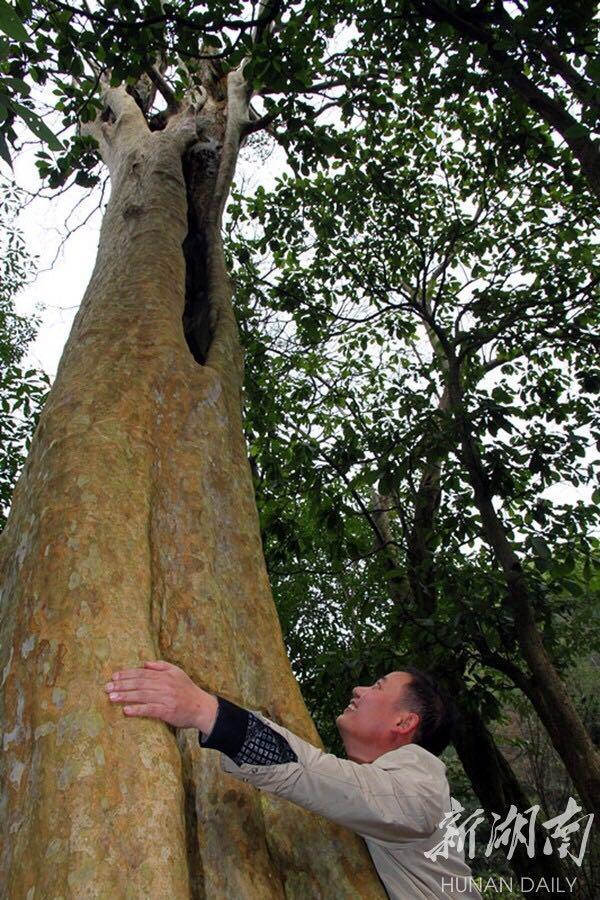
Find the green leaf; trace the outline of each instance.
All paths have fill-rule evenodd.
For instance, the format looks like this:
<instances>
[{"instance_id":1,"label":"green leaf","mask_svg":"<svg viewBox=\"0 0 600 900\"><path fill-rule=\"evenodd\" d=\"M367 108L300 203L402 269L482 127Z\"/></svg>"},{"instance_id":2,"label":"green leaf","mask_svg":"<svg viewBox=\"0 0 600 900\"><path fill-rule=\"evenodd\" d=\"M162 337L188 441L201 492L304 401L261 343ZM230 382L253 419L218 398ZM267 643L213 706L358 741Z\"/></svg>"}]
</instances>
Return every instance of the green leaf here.
<instances>
[{"instance_id":1,"label":"green leaf","mask_svg":"<svg viewBox=\"0 0 600 900\"><path fill-rule=\"evenodd\" d=\"M29 39L29 35L13 7L4 0L0 0L0 30L13 39L20 42L27 42Z\"/></svg>"},{"instance_id":2,"label":"green leaf","mask_svg":"<svg viewBox=\"0 0 600 900\"><path fill-rule=\"evenodd\" d=\"M30 88L28 84L22 80L22 79L10 76L4 76L3 83L11 87L16 91L24 96L29 96L30 92Z\"/></svg>"},{"instance_id":3,"label":"green leaf","mask_svg":"<svg viewBox=\"0 0 600 900\"><path fill-rule=\"evenodd\" d=\"M587 128L580 124L576 123L568 128L565 132L565 138L576 139L580 138L589 137L589 133Z\"/></svg>"},{"instance_id":4,"label":"green leaf","mask_svg":"<svg viewBox=\"0 0 600 900\"><path fill-rule=\"evenodd\" d=\"M531 537L531 544L533 549L538 556L544 559L549 559L551 555L547 544L542 538L538 536Z\"/></svg>"},{"instance_id":5,"label":"green leaf","mask_svg":"<svg viewBox=\"0 0 600 900\"><path fill-rule=\"evenodd\" d=\"M584 592L582 587L579 583L572 580L565 580L563 583L563 588L567 591L573 596L578 597L582 596Z\"/></svg>"},{"instance_id":6,"label":"green leaf","mask_svg":"<svg viewBox=\"0 0 600 900\"><path fill-rule=\"evenodd\" d=\"M0 131L0 156L9 166L12 170L12 162L7 142L4 134Z\"/></svg>"},{"instance_id":7,"label":"green leaf","mask_svg":"<svg viewBox=\"0 0 600 900\"><path fill-rule=\"evenodd\" d=\"M51 150L60 151L64 149L63 145L43 121L39 116L23 105L12 100L10 104L13 109L23 120L34 134L42 140L46 142Z\"/></svg>"},{"instance_id":8,"label":"green leaf","mask_svg":"<svg viewBox=\"0 0 600 900\"><path fill-rule=\"evenodd\" d=\"M600 82L600 62L597 58L593 58L586 64L586 74L592 81L596 82Z\"/></svg>"}]
</instances>

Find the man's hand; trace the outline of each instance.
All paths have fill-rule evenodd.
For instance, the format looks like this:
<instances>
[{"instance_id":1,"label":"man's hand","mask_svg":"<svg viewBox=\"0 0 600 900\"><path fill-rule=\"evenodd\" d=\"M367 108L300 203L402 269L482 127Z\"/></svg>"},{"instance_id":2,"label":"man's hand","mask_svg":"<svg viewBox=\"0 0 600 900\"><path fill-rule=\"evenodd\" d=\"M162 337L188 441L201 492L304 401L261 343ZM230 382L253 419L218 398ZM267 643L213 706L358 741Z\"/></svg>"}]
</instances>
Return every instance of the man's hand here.
<instances>
[{"instance_id":1,"label":"man's hand","mask_svg":"<svg viewBox=\"0 0 600 900\"><path fill-rule=\"evenodd\" d=\"M161 660L144 662L143 667L122 670L114 672L111 681L104 685L111 701L118 701L127 703L123 710L126 715L158 718L176 727L194 727L208 735L212 729L218 708L218 699L196 685L180 667Z\"/></svg>"}]
</instances>

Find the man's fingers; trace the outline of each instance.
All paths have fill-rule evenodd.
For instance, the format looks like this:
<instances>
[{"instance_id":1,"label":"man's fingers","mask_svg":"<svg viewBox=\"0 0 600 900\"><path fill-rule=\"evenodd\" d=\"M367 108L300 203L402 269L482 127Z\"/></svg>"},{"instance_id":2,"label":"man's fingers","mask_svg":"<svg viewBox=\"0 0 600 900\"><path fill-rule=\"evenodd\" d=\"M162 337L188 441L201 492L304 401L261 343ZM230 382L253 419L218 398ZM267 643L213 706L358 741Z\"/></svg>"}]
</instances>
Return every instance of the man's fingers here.
<instances>
[{"instance_id":1,"label":"man's fingers","mask_svg":"<svg viewBox=\"0 0 600 900\"><path fill-rule=\"evenodd\" d=\"M159 677L157 671L151 676L149 672L138 675L128 675L124 678L116 678L112 683L115 687L115 691L126 690L133 687L155 687L160 684L165 684L164 679ZM106 684L112 684L108 680Z\"/></svg>"},{"instance_id":2,"label":"man's fingers","mask_svg":"<svg viewBox=\"0 0 600 900\"><path fill-rule=\"evenodd\" d=\"M114 701L124 701L128 702L135 701L156 701L159 697L163 696L162 692L157 691L139 690L130 688L123 691L120 687L119 690L110 693L110 699Z\"/></svg>"},{"instance_id":3,"label":"man's fingers","mask_svg":"<svg viewBox=\"0 0 600 900\"><path fill-rule=\"evenodd\" d=\"M160 679L164 677L164 672L154 670L139 668L140 669L124 670L120 670L113 673L111 677L113 681L119 681L135 679L135 680L150 681L154 679Z\"/></svg>"},{"instance_id":4,"label":"man's fingers","mask_svg":"<svg viewBox=\"0 0 600 900\"><path fill-rule=\"evenodd\" d=\"M170 663L160 660L155 661L148 661L144 662L143 666L132 668L119 670L115 670L111 676L113 680L143 674L149 674L153 670L157 672L160 671L166 671L178 668Z\"/></svg>"},{"instance_id":5,"label":"man's fingers","mask_svg":"<svg viewBox=\"0 0 600 900\"><path fill-rule=\"evenodd\" d=\"M164 688L164 683L162 679L158 677L158 673L151 675L148 673L139 675L116 679L105 683L105 691L113 691L129 690L137 688L158 689L161 684Z\"/></svg>"},{"instance_id":6,"label":"man's fingers","mask_svg":"<svg viewBox=\"0 0 600 900\"><path fill-rule=\"evenodd\" d=\"M123 711L128 715L135 716L145 716L163 719L169 714L169 710L164 705L156 703L149 703L144 704L138 704L131 706L127 706L123 707Z\"/></svg>"}]
</instances>

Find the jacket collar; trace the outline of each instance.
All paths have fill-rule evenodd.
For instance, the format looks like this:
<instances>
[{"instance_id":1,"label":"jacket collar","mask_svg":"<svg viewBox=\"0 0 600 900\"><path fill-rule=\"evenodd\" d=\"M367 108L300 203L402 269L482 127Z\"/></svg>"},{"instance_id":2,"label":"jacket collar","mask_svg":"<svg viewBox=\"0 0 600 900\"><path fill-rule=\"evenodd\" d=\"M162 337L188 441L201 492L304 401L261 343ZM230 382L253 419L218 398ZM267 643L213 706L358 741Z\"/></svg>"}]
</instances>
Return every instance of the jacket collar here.
<instances>
[{"instance_id":1,"label":"jacket collar","mask_svg":"<svg viewBox=\"0 0 600 900\"><path fill-rule=\"evenodd\" d=\"M437 771L441 774L445 774L447 768L440 758L436 756L418 744L411 743L387 752L376 758L373 762L383 769L394 768L401 764L417 763L424 766L428 769Z\"/></svg>"}]
</instances>

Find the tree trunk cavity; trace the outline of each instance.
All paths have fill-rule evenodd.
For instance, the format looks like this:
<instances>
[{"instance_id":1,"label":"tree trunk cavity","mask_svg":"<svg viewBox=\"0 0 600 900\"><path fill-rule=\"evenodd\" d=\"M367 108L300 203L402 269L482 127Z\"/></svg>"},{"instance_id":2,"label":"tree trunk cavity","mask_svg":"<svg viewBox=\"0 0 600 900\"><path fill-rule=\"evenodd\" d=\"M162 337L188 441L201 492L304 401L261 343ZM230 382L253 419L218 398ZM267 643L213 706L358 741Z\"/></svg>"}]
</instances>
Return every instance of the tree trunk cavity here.
<instances>
[{"instance_id":1,"label":"tree trunk cavity","mask_svg":"<svg viewBox=\"0 0 600 900\"><path fill-rule=\"evenodd\" d=\"M149 132L143 114L121 95L111 104L114 120L100 145L111 172L112 192L101 231L96 264L66 345L53 386L37 426L0 543L0 659L3 730L0 877L11 900L39 897L152 898L374 898L385 897L363 843L348 831L220 773L219 754L199 748L197 730L176 730L156 720L128 718L106 696L102 687L115 669L142 665L144 660L162 658L182 667L197 684L265 714L321 747L287 658L265 568L240 409L242 359L220 239L223 147L229 141L223 104L207 104L204 145L199 147L195 122L181 113L161 131Z\"/></svg>"}]
</instances>

